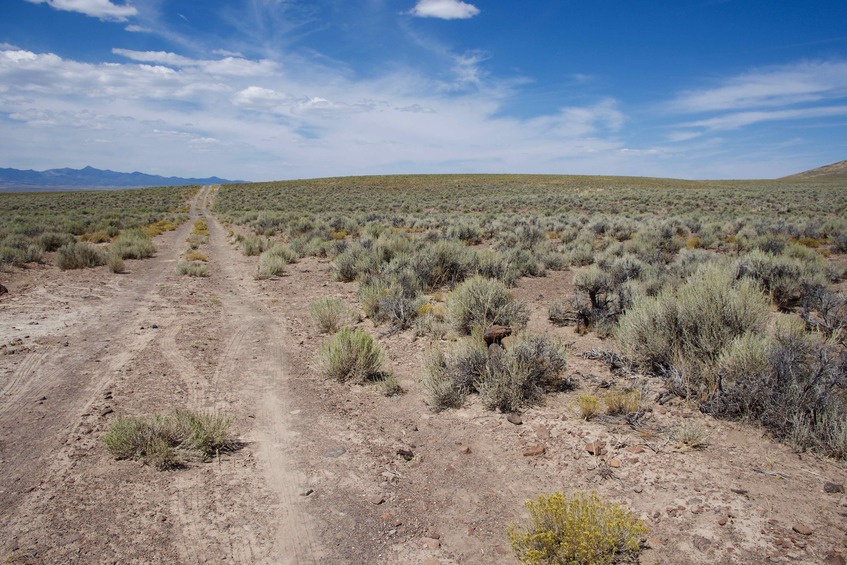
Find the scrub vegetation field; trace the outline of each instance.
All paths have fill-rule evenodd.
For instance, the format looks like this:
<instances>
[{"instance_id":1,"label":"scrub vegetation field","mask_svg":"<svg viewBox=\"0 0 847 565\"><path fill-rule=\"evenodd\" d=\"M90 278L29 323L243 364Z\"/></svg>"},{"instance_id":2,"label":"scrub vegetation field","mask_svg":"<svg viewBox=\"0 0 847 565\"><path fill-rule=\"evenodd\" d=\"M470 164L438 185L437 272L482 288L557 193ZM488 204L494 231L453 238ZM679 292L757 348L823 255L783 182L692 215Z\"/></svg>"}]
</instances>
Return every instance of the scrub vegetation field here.
<instances>
[{"instance_id":1,"label":"scrub vegetation field","mask_svg":"<svg viewBox=\"0 0 847 565\"><path fill-rule=\"evenodd\" d=\"M4 332L0 426L1 504L14 510L2 525L4 557L12 562L145 561L152 546L160 562L425 563L845 563L847 457L847 180L786 178L778 181L691 181L646 178L506 175L434 175L336 178L183 189L0 196Z\"/></svg>"}]
</instances>

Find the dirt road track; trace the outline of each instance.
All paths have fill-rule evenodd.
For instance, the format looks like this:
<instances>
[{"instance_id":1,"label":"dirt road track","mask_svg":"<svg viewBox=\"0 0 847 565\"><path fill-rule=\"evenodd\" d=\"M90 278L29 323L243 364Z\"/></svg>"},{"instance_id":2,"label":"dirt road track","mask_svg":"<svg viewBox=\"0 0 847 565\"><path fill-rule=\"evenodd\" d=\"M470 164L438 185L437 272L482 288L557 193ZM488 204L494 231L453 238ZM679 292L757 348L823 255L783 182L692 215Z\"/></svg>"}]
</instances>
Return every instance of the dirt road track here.
<instances>
[{"instance_id":1,"label":"dirt road track","mask_svg":"<svg viewBox=\"0 0 847 565\"><path fill-rule=\"evenodd\" d=\"M225 231L209 212L212 190L205 186L192 200L191 220L202 217L209 223L209 279L180 278L174 270L193 222L157 239L157 256L130 264L130 272L106 287L93 305L82 301L78 287L67 285L55 297L53 316L67 318L62 336L47 332L29 352L15 355L0 386L0 556L13 562L316 563L321 559L304 498L297 495L304 478L298 473L291 442L297 437L288 416L292 409L287 394L288 366L283 329L256 297L253 280L242 271L243 258L227 243ZM196 409L216 409L234 416L236 430L248 444L246 448L212 463L200 463L174 473L161 473L133 462L110 460L99 443L100 434L117 413L165 412L180 406ZM6 311L19 329L28 322L26 303ZM58 305L70 302L72 315ZM47 319L42 327L62 326Z\"/></svg>"}]
</instances>

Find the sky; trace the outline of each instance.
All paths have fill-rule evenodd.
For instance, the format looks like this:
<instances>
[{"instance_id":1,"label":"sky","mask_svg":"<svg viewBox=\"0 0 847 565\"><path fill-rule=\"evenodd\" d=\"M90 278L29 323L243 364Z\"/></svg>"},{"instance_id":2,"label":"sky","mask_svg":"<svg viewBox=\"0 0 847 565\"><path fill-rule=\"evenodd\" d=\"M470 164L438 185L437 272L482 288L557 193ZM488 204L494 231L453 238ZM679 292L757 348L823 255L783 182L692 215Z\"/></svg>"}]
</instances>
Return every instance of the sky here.
<instances>
[{"instance_id":1,"label":"sky","mask_svg":"<svg viewBox=\"0 0 847 565\"><path fill-rule=\"evenodd\" d=\"M693 179L774 178L847 159L847 3L843 0L470 0L0 0L0 167L35 169L92 167L128 172L259 181L369 174L463 173L539 173L655 176Z\"/></svg>"}]
</instances>

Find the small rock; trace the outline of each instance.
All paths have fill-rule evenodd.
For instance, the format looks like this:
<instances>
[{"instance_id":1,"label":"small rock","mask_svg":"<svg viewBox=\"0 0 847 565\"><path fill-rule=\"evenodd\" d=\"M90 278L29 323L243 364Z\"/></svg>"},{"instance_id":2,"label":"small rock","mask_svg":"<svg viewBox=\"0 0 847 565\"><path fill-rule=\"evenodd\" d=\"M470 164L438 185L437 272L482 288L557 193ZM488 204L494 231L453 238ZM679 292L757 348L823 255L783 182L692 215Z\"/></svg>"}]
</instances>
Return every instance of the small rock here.
<instances>
[{"instance_id":1,"label":"small rock","mask_svg":"<svg viewBox=\"0 0 847 565\"><path fill-rule=\"evenodd\" d=\"M421 545L429 549L433 550L437 549L441 546L441 542L437 539L426 537L420 538Z\"/></svg>"},{"instance_id":2,"label":"small rock","mask_svg":"<svg viewBox=\"0 0 847 565\"><path fill-rule=\"evenodd\" d=\"M839 484L830 482L826 482L824 485L824 492L829 493L844 493L844 488L843 484Z\"/></svg>"},{"instance_id":3,"label":"small rock","mask_svg":"<svg viewBox=\"0 0 847 565\"><path fill-rule=\"evenodd\" d=\"M806 536L811 536L814 531L813 529L803 524L797 524L791 529L797 533Z\"/></svg>"},{"instance_id":4,"label":"small rock","mask_svg":"<svg viewBox=\"0 0 847 565\"><path fill-rule=\"evenodd\" d=\"M635 445L627 448L626 451L633 454L640 454L644 452L645 450L644 446L640 445Z\"/></svg>"},{"instance_id":5,"label":"small rock","mask_svg":"<svg viewBox=\"0 0 847 565\"><path fill-rule=\"evenodd\" d=\"M633 489L635 491L633 492L639 493L639 494L643 492L643 488L640 484Z\"/></svg>"},{"instance_id":6,"label":"small rock","mask_svg":"<svg viewBox=\"0 0 847 565\"><path fill-rule=\"evenodd\" d=\"M414 453L412 450L408 449L402 449L402 448L397 450L397 455L401 456L404 460L409 461L411 461L414 457Z\"/></svg>"},{"instance_id":7,"label":"small rock","mask_svg":"<svg viewBox=\"0 0 847 565\"><path fill-rule=\"evenodd\" d=\"M0 284L0 296L1 296L8 293L8 290L4 285Z\"/></svg>"},{"instance_id":8,"label":"small rock","mask_svg":"<svg viewBox=\"0 0 847 565\"><path fill-rule=\"evenodd\" d=\"M535 429L536 436L541 440L548 440L551 436L550 431L548 427L541 425L537 425Z\"/></svg>"},{"instance_id":9,"label":"small rock","mask_svg":"<svg viewBox=\"0 0 847 565\"><path fill-rule=\"evenodd\" d=\"M523 456L528 457L538 456L543 454L547 451L545 446L531 446L523 451Z\"/></svg>"},{"instance_id":10,"label":"small rock","mask_svg":"<svg viewBox=\"0 0 847 565\"><path fill-rule=\"evenodd\" d=\"M621 466L621 462L617 459L612 458L608 463L609 467L614 468L620 468Z\"/></svg>"},{"instance_id":11,"label":"small rock","mask_svg":"<svg viewBox=\"0 0 847 565\"><path fill-rule=\"evenodd\" d=\"M369 502L374 505L380 505L384 503L385 502L384 497L380 495L377 495L370 498L369 497Z\"/></svg>"},{"instance_id":12,"label":"small rock","mask_svg":"<svg viewBox=\"0 0 847 565\"><path fill-rule=\"evenodd\" d=\"M726 517L723 517L718 520L718 524L721 526L725 526L727 524L728 520Z\"/></svg>"},{"instance_id":13,"label":"small rock","mask_svg":"<svg viewBox=\"0 0 847 565\"><path fill-rule=\"evenodd\" d=\"M314 493L314 489L310 488L305 488L300 492L300 496L307 497Z\"/></svg>"},{"instance_id":14,"label":"small rock","mask_svg":"<svg viewBox=\"0 0 847 565\"><path fill-rule=\"evenodd\" d=\"M827 554L823 561L824 565L847 565L847 562L843 556L839 554L834 552L829 552L831 553Z\"/></svg>"},{"instance_id":15,"label":"small rock","mask_svg":"<svg viewBox=\"0 0 847 565\"><path fill-rule=\"evenodd\" d=\"M463 454L471 454L472 452L471 448L469 446L465 446L459 451Z\"/></svg>"},{"instance_id":16,"label":"small rock","mask_svg":"<svg viewBox=\"0 0 847 565\"><path fill-rule=\"evenodd\" d=\"M585 448L591 455L598 456L602 455L606 453L605 442L597 441L586 444Z\"/></svg>"},{"instance_id":17,"label":"small rock","mask_svg":"<svg viewBox=\"0 0 847 565\"><path fill-rule=\"evenodd\" d=\"M160 327L155 323L150 326L153 329L157 329Z\"/></svg>"},{"instance_id":18,"label":"small rock","mask_svg":"<svg viewBox=\"0 0 847 565\"><path fill-rule=\"evenodd\" d=\"M45 396L41 396L43 397L38 398L36 402L40 402L39 403L47 400L47 397Z\"/></svg>"},{"instance_id":19,"label":"small rock","mask_svg":"<svg viewBox=\"0 0 847 565\"><path fill-rule=\"evenodd\" d=\"M712 544L711 540L699 535L694 535L692 542L694 546L697 550L701 552L706 553Z\"/></svg>"},{"instance_id":20,"label":"small rock","mask_svg":"<svg viewBox=\"0 0 847 565\"><path fill-rule=\"evenodd\" d=\"M106 407L106 408L102 410L100 414L102 418L114 412L114 410L110 407Z\"/></svg>"},{"instance_id":21,"label":"small rock","mask_svg":"<svg viewBox=\"0 0 847 565\"><path fill-rule=\"evenodd\" d=\"M327 452L322 455L323 458L335 458L339 457L345 453L346 453L346 449L342 447L338 447L340 448L333 449Z\"/></svg>"},{"instance_id":22,"label":"small rock","mask_svg":"<svg viewBox=\"0 0 847 565\"><path fill-rule=\"evenodd\" d=\"M523 423L522 419L520 415L516 413L510 413L507 417L507 421L515 425L520 425Z\"/></svg>"}]
</instances>

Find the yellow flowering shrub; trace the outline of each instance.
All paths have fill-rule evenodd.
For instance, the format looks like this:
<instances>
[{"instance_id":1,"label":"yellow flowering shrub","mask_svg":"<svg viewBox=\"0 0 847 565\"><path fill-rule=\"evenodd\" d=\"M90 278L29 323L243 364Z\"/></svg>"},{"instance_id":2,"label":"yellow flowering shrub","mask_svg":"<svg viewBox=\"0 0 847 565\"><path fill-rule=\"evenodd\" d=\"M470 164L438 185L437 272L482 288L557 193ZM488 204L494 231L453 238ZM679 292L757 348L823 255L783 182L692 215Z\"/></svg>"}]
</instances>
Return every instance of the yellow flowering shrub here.
<instances>
[{"instance_id":1,"label":"yellow flowering shrub","mask_svg":"<svg viewBox=\"0 0 847 565\"><path fill-rule=\"evenodd\" d=\"M640 542L647 532L647 527L626 508L602 501L594 491L588 494L577 492L570 494L556 492L550 495L541 495L537 501L527 501L530 518L529 526L524 529L513 526L508 533L512 546L520 563L535 565L572 564L589 565L611 564L616 558L627 556L634 557L640 550Z\"/></svg>"}]
</instances>

